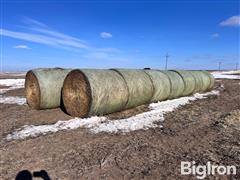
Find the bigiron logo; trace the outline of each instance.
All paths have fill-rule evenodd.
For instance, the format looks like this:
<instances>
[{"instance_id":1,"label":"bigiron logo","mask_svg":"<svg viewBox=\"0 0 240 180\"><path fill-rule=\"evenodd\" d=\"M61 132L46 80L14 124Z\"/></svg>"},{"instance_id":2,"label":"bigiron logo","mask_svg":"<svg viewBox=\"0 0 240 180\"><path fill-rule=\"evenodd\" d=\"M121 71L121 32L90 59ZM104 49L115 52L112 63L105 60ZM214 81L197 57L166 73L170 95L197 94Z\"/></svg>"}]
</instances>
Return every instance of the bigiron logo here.
<instances>
[{"instance_id":1,"label":"bigiron logo","mask_svg":"<svg viewBox=\"0 0 240 180\"><path fill-rule=\"evenodd\" d=\"M237 171L237 170L236 166L232 165L231 166L215 165L211 164L211 162L207 162L207 164L205 165L196 165L196 162L194 161L190 162L186 161L182 161L181 164L181 175L194 175L199 179L203 179L210 175L231 175L236 175Z\"/></svg>"}]
</instances>

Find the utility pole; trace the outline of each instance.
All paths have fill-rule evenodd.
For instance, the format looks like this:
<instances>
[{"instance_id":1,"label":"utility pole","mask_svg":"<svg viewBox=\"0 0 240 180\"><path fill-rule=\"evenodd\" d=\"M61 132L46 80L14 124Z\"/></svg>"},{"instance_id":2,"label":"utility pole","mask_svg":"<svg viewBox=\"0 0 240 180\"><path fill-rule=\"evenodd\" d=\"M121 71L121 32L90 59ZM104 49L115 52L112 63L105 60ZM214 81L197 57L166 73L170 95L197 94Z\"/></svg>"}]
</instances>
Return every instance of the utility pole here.
<instances>
[{"instance_id":1,"label":"utility pole","mask_svg":"<svg viewBox=\"0 0 240 180\"><path fill-rule=\"evenodd\" d=\"M237 61L236 66L236 70L238 70L238 67L239 63Z\"/></svg>"},{"instance_id":2,"label":"utility pole","mask_svg":"<svg viewBox=\"0 0 240 180\"><path fill-rule=\"evenodd\" d=\"M168 59L169 57L168 52L165 57L166 57L165 68L166 71L168 68Z\"/></svg>"},{"instance_id":3,"label":"utility pole","mask_svg":"<svg viewBox=\"0 0 240 180\"><path fill-rule=\"evenodd\" d=\"M218 66L219 64L219 72L221 69L222 62L219 62Z\"/></svg>"}]
</instances>

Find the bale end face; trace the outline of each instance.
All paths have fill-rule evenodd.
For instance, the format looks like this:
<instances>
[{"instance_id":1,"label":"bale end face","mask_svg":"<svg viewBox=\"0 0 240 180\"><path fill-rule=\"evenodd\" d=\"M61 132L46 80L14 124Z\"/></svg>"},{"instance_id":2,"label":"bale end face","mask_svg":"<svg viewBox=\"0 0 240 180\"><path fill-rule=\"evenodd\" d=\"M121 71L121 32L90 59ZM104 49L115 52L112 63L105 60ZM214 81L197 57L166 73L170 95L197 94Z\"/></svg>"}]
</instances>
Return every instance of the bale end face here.
<instances>
[{"instance_id":1,"label":"bale end face","mask_svg":"<svg viewBox=\"0 0 240 180\"><path fill-rule=\"evenodd\" d=\"M30 107L34 109L40 109L41 94L38 80L33 71L28 71L25 78L25 91L27 102Z\"/></svg>"},{"instance_id":2,"label":"bale end face","mask_svg":"<svg viewBox=\"0 0 240 180\"><path fill-rule=\"evenodd\" d=\"M63 103L66 110L71 116L80 117L87 117L89 113L91 105L92 100L91 97L91 89L88 81L84 73L79 70L72 70L67 76L64 81L64 83L62 93Z\"/></svg>"}]
</instances>

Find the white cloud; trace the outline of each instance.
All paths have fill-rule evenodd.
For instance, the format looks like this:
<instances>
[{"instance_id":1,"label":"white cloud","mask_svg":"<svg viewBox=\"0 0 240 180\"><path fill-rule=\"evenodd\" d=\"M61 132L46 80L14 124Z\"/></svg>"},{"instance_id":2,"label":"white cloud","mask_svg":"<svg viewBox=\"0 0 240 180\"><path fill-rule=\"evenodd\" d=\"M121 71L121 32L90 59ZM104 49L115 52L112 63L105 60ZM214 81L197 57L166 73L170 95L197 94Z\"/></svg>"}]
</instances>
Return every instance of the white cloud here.
<instances>
[{"instance_id":1,"label":"white cloud","mask_svg":"<svg viewBox=\"0 0 240 180\"><path fill-rule=\"evenodd\" d=\"M240 26L240 16L233 16L225 20L220 23L221 26L236 26L234 27Z\"/></svg>"},{"instance_id":2,"label":"white cloud","mask_svg":"<svg viewBox=\"0 0 240 180\"><path fill-rule=\"evenodd\" d=\"M65 38L55 38L57 37L43 35L30 33L20 32L12 31L4 29L0 29L1 33L1 35L14 38L28 41L43 44L58 47L67 47L80 48L87 49L88 47L88 46L84 44L74 40Z\"/></svg>"},{"instance_id":3,"label":"white cloud","mask_svg":"<svg viewBox=\"0 0 240 180\"><path fill-rule=\"evenodd\" d=\"M31 49L26 45L15 45L17 46L13 46L13 48L20 49Z\"/></svg>"},{"instance_id":4,"label":"white cloud","mask_svg":"<svg viewBox=\"0 0 240 180\"><path fill-rule=\"evenodd\" d=\"M36 43L46 45L57 48L60 48L73 51L78 51L79 49L83 49L89 51L87 52L96 53L102 52L105 53L116 53L120 52L120 50L115 48L108 47L104 48L99 48L91 46L89 46L89 43L76 37L75 37L53 30L47 25L43 23L33 19L24 16L23 20L24 26L20 26L26 31L16 31L5 29L0 29L0 35L8 37L22 40ZM102 32L101 35L104 38L108 38L112 37L112 34L106 32ZM17 48L28 49L22 45L18 47L17 46L13 48Z\"/></svg>"},{"instance_id":5,"label":"white cloud","mask_svg":"<svg viewBox=\"0 0 240 180\"><path fill-rule=\"evenodd\" d=\"M211 34L210 37L213 39L215 39L219 37L220 35L217 33L213 33L215 34Z\"/></svg>"},{"instance_id":6,"label":"white cloud","mask_svg":"<svg viewBox=\"0 0 240 180\"><path fill-rule=\"evenodd\" d=\"M101 32L100 35L101 38L112 38L112 34L107 32Z\"/></svg>"}]
</instances>

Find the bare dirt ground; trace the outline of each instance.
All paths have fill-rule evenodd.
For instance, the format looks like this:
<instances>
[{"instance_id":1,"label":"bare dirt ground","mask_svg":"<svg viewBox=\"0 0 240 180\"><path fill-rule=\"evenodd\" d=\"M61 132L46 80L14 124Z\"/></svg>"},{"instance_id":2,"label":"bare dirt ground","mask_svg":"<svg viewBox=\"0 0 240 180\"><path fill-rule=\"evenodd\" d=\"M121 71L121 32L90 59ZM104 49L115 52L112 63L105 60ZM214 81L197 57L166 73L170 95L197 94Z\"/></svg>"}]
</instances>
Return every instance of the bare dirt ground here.
<instances>
[{"instance_id":1,"label":"bare dirt ground","mask_svg":"<svg viewBox=\"0 0 240 180\"><path fill-rule=\"evenodd\" d=\"M221 91L219 96L211 96L208 98L195 101L190 104L181 107L176 110L165 115L165 121L160 123L164 127L146 130L140 130L124 134L110 134L106 133L92 134L86 129L81 128L69 131L63 131L34 138L28 138L24 140L17 140L9 142L1 142L0 147L0 179L14 179L19 171L26 169L32 172L34 171L45 170L52 179L194 179L194 176L184 176L180 175L180 165L181 161L194 161L198 164L205 164L210 161L216 164L227 165L235 165L238 169L237 175L233 176L209 176L208 179L240 179L240 80L222 80L216 82L216 87ZM1 113L0 116L0 139L3 139L10 132L27 124L51 124L60 120L70 119L71 117L65 114L59 109L39 111L29 109L27 105L22 106L16 105L8 105L0 104ZM108 116L113 118L128 117L134 114L147 110L147 106L142 106L135 109L113 114ZM14 90L6 94L10 95L23 95L23 90ZM224 85L224 88L220 87L220 83Z\"/></svg>"},{"instance_id":2,"label":"bare dirt ground","mask_svg":"<svg viewBox=\"0 0 240 180\"><path fill-rule=\"evenodd\" d=\"M18 88L20 89L10 90L3 94L3 95L8 96L12 96L25 97L25 92L24 88Z\"/></svg>"}]
</instances>

